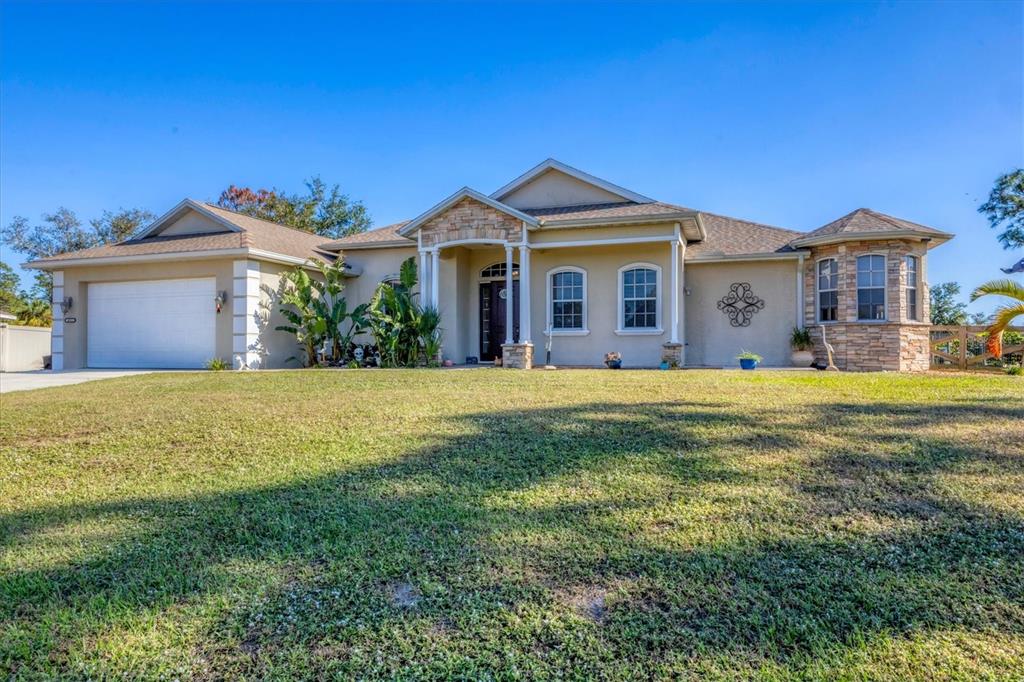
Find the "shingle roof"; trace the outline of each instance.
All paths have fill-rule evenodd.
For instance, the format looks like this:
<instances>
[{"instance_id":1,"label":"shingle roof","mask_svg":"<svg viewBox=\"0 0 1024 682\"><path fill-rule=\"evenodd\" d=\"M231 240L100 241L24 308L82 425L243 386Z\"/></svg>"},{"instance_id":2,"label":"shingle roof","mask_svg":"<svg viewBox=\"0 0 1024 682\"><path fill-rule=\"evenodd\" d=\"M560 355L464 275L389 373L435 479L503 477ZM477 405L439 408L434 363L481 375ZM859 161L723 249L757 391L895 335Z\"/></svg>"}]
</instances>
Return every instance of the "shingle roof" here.
<instances>
[{"instance_id":1,"label":"shingle roof","mask_svg":"<svg viewBox=\"0 0 1024 682\"><path fill-rule=\"evenodd\" d=\"M949 235L936 229L887 215L865 208L860 208L811 232L800 235L799 240L813 239L820 237L837 236L845 234L863 234L893 232L913 232L940 237L948 237Z\"/></svg>"},{"instance_id":2,"label":"shingle roof","mask_svg":"<svg viewBox=\"0 0 1024 682\"><path fill-rule=\"evenodd\" d=\"M685 254L685 260L712 257L792 252L789 242L803 233L791 230L701 211L700 215L705 227L706 235L705 241L688 243Z\"/></svg>"},{"instance_id":3,"label":"shingle roof","mask_svg":"<svg viewBox=\"0 0 1024 682\"><path fill-rule=\"evenodd\" d=\"M572 220L591 220L598 221L603 219L657 217L682 213L693 211L679 206L660 202L642 203L630 202L595 204L564 207L521 209L526 213L540 219L543 224Z\"/></svg>"},{"instance_id":4,"label":"shingle roof","mask_svg":"<svg viewBox=\"0 0 1024 682\"><path fill-rule=\"evenodd\" d=\"M324 244L322 248L331 249L340 249L347 246L358 245L389 245L393 244L400 245L406 243L415 245L415 241L400 235L399 230L411 221L403 221L397 223L355 234Z\"/></svg>"},{"instance_id":5,"label":"shingle roof","mask_svg":"<svg viewBox=\"0 0 1024 682\"><path fill-rule=\"evenodd\" d=\"M226 226L224 232L185 235L144 237L57 255L36 261L40 264L72 260L240 249L252 249L305 259L334 260L335 254L323 249L324 237L260 219L233 212L204 202L201 207L236 227L239 231L231 231Z\"/></svg>"}]
</instances>

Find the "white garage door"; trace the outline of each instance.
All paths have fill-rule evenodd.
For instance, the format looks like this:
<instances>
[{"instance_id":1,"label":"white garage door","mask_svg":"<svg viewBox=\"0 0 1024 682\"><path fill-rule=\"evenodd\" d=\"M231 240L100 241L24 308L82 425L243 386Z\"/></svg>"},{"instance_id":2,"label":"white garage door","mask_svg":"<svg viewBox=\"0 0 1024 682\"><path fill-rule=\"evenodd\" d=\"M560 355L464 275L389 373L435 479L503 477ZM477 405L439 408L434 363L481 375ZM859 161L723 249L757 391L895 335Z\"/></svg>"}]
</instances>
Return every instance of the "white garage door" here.
<instances>
[{"instance_id":1,"label":"white garage door","mask_svg":"<svg viewBox=\"0 0 1024 682\"><path fill-rule=\"evenodd\" d=\"M89 367L106 368L199 368L215 355L215 278L202 278L89 284L87 310L87 363Z\"/></svg>"}]
</instances>

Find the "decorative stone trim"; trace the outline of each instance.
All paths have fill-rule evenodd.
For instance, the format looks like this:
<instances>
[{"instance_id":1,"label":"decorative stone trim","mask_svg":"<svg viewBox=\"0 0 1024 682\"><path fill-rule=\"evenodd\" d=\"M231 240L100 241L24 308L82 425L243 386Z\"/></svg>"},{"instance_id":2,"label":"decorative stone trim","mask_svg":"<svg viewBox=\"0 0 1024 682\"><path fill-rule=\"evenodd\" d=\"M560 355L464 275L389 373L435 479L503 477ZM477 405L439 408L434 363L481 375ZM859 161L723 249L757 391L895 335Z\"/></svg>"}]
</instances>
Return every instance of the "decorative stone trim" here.
<instances>
[{"instance_id":1,"label":"decorative stone trim","mask_svg":"<svg viewBox=\"0 0 1024 682\"><path fill-rule=\"evenodd\" d=\"M532 369L533 365L534 347L532 343L502 344L502 366L506 368L517 369Z\"/></svg>"},{"instance_id":2,"label":"decorative stone trim","mask_svg":"<svg viewBox=\"0 0 1024 682\"><path fill-rule=\"evenodd\" d=\"M683 365L683 343L673 343L669 342L662 345L661 361L669 364L670 369L680 369Z\"/></svg>"},{"instance_id":3,"label":"decorative stone trim","mask_svg":"<svg viewBox=\"0 0 1024 682\"><path fill-rule=\"evenodd\" d=\"M233 262L233 287L232 296L233 330L232 356L234 369L259 369L262 365L263 354L259 338L260 266L258 261L239 260Z\"/></svg>"},{"instance_id":4,"label":"decorative stone trim","mask_svg":"<svg viewBox=\"0 0 1024 682\"><path fill-rule=\"evenodd\" d=\"M420 228L419 235L420 242L423 248L429 248L436 245L453 241L472 239L487 239L517 243L522 240L522 222L514 217L468 197L461 200L442 214L432 219Z\"/></svg>"}]
</instances>

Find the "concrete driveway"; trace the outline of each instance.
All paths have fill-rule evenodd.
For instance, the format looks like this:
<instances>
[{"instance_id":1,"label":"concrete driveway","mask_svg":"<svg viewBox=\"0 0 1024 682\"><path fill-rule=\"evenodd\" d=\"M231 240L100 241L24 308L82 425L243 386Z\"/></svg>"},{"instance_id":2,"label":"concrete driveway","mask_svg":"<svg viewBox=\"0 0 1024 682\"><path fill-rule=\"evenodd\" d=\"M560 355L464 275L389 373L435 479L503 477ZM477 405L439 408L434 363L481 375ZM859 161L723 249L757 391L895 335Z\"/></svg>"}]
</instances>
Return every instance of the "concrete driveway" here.
<instances>
[{"instance_id":1,"label":"concrete driveway","mask_svg":"<svg viewBox=\"0 0 1024 682\"><path fill-rule=\"evenodd\" d=\"M76 384L96 380L150 373L155 370L66 370L60 371L37 370L33 371L0 373L0 393L4 393Z\"/></svg>"}]
</instances>

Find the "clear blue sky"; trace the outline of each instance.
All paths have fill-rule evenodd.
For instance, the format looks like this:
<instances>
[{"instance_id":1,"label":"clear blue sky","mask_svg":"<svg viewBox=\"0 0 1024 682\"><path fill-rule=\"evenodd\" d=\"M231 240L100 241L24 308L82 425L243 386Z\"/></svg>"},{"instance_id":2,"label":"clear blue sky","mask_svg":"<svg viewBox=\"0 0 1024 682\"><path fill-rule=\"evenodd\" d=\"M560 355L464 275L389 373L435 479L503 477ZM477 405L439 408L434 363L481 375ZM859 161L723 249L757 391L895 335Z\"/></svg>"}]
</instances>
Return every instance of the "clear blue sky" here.
<instances>
[{"instance_id":1,"label":"clear blue sky","mask_svg":"<svg viewBox=\"0 0 1024 682\"><path fill-rule=\"evenodd\" d=\"M186 196L212 200L230 183L299 190L303 179L317 173L367 204L378 226L411 217L465 184L489 192L549 155L660 200L801 230L813 229L861 205L957 233L957 240L932 252L929 279L934 283L956 279L968 289L1024 254L1002 251L977 208L999 173L1024 163L1024 26L1022 2L794 4L361 4L27 4L4 2L0 9L0 219L37 216L64 204L86 219L118 207L145 207L159 214ZM9 263L24 260L5 251Z\"/></svg>"}]
</instances>

